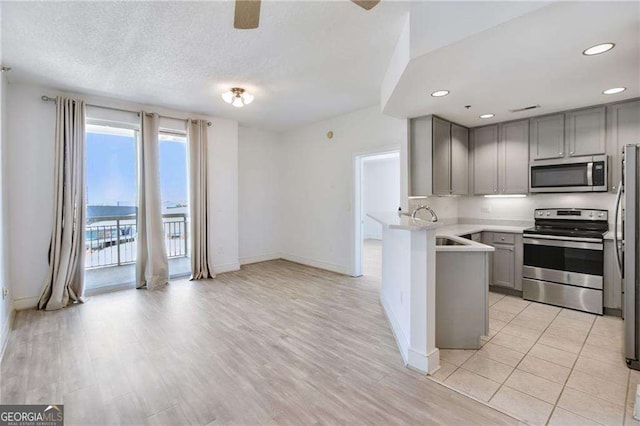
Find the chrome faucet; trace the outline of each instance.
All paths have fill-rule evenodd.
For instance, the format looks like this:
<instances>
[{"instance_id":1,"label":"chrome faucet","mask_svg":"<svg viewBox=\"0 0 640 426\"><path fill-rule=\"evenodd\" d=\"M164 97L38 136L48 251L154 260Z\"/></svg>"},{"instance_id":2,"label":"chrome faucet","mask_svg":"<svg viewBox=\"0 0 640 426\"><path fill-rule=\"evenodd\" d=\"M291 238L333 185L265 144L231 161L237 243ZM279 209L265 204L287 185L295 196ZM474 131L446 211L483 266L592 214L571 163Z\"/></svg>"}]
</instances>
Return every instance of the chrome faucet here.
<instances>
[{"instance_id":1,"label":"chrome faucet","mask_svg":"<svg viewBox=\"0 0 640 426\"><path fill-rule=\"evenodd\" d=\"M414 209L411 215L412 219L416 219L416 214L421 210L425 210L429 212L432 216L431 221L433 222L437 222L438 218L435 212L429 207L425 205L420 205L420 206Z\"/></svg>"}]
</instances>

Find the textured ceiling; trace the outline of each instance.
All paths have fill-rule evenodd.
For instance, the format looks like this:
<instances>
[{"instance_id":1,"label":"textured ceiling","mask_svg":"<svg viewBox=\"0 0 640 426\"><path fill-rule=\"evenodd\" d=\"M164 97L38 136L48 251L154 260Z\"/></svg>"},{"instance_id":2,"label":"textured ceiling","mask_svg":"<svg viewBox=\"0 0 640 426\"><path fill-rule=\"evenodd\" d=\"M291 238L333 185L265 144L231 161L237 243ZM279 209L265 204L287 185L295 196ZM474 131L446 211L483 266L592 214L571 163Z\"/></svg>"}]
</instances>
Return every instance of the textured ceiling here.
<instances>
[{"instance_id":1,"label":"textured ceiling","mask_svg":"<svg viewBox=\"0 0 640 426\"><path fill-rule=\"evenodd\" d=\"M330 2L263 2L259 29L246 31L232 29L234 2L3 2L2 7L2 64L14 68L9 77L11 82L33 82L57 88L235 119L244 125L284 130L379 102L379 88L409 8L408 3L384 1L368 12L345 0ZM256 95L254 103L238 110L220 100L220 94L233 86L244 87Z\"/></svg>"}]
</instances>

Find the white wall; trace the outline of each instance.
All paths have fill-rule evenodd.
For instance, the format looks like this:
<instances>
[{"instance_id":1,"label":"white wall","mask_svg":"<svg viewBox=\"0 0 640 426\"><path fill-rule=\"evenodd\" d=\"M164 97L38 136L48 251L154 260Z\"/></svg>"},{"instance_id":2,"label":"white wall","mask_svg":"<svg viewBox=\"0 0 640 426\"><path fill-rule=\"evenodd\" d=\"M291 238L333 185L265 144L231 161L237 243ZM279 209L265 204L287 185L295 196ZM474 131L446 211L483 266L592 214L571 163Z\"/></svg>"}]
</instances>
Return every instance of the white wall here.
<instances>
[{"instance_id":1,"label":"white wall","mask_svg":"<svg viewBox=\"0 0 640 426\"><path fill-rule=\"evenodd\" d=\"M392 118L381 114L379 108L375 106L306 126L283 134L281 156L281 216L282 254L283 258L347 274L353 274L355 237L355 219L353 210L355 165L354 155L399 148L401 144L406 144L407 132L407 120ZM334 138L328 139L326 135L328 131L334 131Z\"/></svg>"},{"instance_id":2,"label":"white wall","mask_svg":"<svg viewBox=\"0 0 640 426\"><path fill-rule=\"evenodd\" d=\"M9 84L7 96L8 147L7 152L7 183L9 204L8 208L9 252L11 266L10 277L13 288L14 306L19 309L35 305L48 268L47 255L52 224L53 187L52 183L54 146L55 106L40 99L43 94L54 96L61 93L49 88L20 84ZM209 118L214 124L209 130L209 151L211 212L211 236L215 273L239 269L238 255L238 122L223 119ZM187 117L186 113L148 106L119 102L111 99L74 95L93 103L137 110L143 109L177 117ZM192 118L207 118L192 114Z\"/></svg>"},{"instance_id":3,"label":"white wall","mask_svg":"<svg viewBox=\"0 0 640 426\"><path fill-rule=\"evenodd\" d=\"M7 92L7 82L6 73L0 73L0 222L1 226L0 237L0 293L4 288L8 291L7 297L0 294L0 358L10 329L10 324L12 316L13 304L12 298L13 294L9 273L10 263L8 259L8 228L7 213L8 209L7 196L7 154L6 156L7 148L7 110L6 106Z\"/></svg>"},{"instance_id":4,"label":"white wall","mask_svg":"<svg viewBox=\"0 0 640 426\"><path fill-rule=\"evenodd\" d=\"M279 228L279 215L281 211L279 190L280 184L280 134L271 131L249 128L240 126L239 131L239 195L239 251L240 263L244 264L280 258Z\"/></svg>"},{"instance_id":5,"label":"white wall","mask_svg":"<svg viewBox=\"0 0 640 426\"><path fill-rule=\"evenodd\" d=\"M400 163L398 154L391 158L377 159L366 159L363 161L362 180L363 239L382 239L382 225L367 215L368 213L396 211L399 206L400 200Z\"/></svg>"}]
</instances>

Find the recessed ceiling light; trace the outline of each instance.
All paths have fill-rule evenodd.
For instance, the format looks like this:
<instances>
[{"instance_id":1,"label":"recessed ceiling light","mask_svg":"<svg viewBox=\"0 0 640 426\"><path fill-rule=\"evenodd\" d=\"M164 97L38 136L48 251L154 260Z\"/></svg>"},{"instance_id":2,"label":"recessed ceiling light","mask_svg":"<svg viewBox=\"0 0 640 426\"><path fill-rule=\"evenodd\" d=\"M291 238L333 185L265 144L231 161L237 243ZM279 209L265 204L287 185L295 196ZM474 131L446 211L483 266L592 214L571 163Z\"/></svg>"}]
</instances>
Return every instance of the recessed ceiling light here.
<instances>
[{"instance_id":1,"label":"recessed ceiling light","mask_svg":"<svg viewBox=\"0 0 640 426\"><path fill-rule=\"evenodd\" d=\"M479 118L484 119L486 119L493 118L495 115L491 113L487 114L484 114L479 116Z\"/></svg>"},{"instance_id":2,"label":"recessed ceiling light","mask_svg":"<svg viewBox=\"0 0 640 426\"><path fill-rule=\"evenodd\" d=\"M604 44L599 44L591 47L583 51L583 55L589 56L596 55L606 52L614 48L616 44L612 43L602 43Z\"/></svg>"},{"instance_id":3,"label":"recessed ceiling light","mask_svg":"<svg viewBox=\"0 0 640 426\"><path fill-rule=\"evenodd\" d=\"M620 93L626 90L627 89L623 87L619 87L617 88L613 88L603 91L603 94L608 95L610 95Z\"/></svg>"},{"instance_id":4,"label":"recessed ceiling light","mask_svg":"<svg viewBox=\"0 0 640 426\"><path fill-rule=\"evenodd\" d=\"M450 92L447 90L438 90L440 91L436 91L431 94L432 97L442 97L448 95Z\"/></svg>"}]
</instances>

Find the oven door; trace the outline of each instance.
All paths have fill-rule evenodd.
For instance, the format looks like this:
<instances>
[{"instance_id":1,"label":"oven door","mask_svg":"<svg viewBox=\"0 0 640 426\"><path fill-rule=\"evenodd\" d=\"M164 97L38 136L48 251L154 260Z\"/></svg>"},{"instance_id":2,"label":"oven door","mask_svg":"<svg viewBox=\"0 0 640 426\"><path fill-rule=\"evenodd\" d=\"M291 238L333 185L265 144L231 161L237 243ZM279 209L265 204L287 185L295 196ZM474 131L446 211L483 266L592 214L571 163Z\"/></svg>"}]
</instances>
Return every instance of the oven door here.
<instances>
[{"instance_id":1,"label":"oven door","mask_svg":"<svg viewBox=\"0 0 640 426\"><path fill-rule=\"evenodd\" d=\"M602 240L587 238L575 238L567 239L562 237L542 235L524 234L524 257L523 278L601 290L603 289L604 256Z\"/></svg>"}]
</instances>

